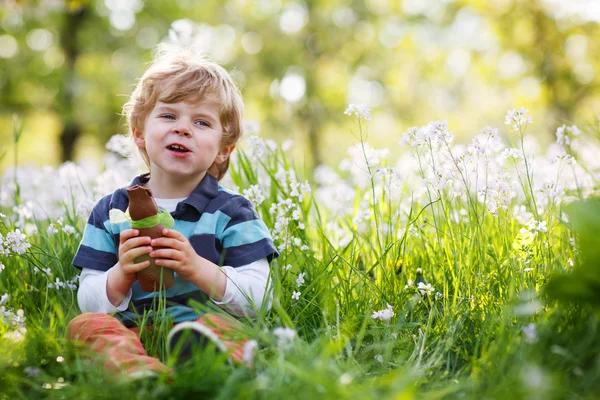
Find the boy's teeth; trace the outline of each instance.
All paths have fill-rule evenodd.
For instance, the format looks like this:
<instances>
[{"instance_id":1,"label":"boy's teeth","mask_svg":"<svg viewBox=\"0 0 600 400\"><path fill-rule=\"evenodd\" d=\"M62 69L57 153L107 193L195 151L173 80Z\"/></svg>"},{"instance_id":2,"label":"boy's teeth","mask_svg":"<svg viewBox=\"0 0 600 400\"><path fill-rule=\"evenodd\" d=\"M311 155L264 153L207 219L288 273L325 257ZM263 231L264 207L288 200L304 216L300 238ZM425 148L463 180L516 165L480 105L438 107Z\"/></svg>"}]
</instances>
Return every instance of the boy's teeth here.
<instances>
[{"instance_id":1,"label":"boy's teeth","mask_svg":"<svg viewBox=\"0 0 600 400\"><path fill-rule=\"evenodd\" d=\"M182 151L188 151L187 149L181 146L177 145L170 145L169 148L173 150Z\"/></svg>"}]
</instances>

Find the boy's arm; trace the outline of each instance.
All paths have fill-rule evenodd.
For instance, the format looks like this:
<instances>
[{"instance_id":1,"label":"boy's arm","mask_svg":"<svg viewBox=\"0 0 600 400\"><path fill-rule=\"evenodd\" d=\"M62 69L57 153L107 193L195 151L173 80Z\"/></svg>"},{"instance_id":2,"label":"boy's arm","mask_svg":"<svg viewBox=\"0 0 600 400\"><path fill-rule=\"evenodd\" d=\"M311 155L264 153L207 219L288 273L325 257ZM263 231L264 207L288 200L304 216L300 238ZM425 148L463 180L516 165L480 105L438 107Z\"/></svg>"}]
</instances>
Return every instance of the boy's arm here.
<instances>
[{"instance_id":1,"label":"boy's arm","mask_svg":"<svg viewBox=\"0 0 600 400\"><path fill-rule=\"evenodd\" d=\"M225 292L223 298L219 301L213 298L212 301L221 308L238 317L246 316L251 317L256 317L255 309L261 308L264 302L269 310L272 300L272 293L267 291L267 286L269 279L269 264L266 258L263 258L250 264L235 268L228 266L224 266L220 269L227 277Z\"/></svg>"},{"instance_id":2,"label":"boy's arm","mask_svg":"<svg viewBox=\"0 0 600 400\"><path fill-rule=\"evenodd\" d=\"M83 268L80 276L79 287L77 294L77 298L79 306L82 312L95 312L108 314L114 312L120 312L126 310L132 293L130 288L124 295L120 296L120 301L111 301L108 291L108 280L109 274L112 269L104 272L87 268Z\"/></svg>"}]
</instances>

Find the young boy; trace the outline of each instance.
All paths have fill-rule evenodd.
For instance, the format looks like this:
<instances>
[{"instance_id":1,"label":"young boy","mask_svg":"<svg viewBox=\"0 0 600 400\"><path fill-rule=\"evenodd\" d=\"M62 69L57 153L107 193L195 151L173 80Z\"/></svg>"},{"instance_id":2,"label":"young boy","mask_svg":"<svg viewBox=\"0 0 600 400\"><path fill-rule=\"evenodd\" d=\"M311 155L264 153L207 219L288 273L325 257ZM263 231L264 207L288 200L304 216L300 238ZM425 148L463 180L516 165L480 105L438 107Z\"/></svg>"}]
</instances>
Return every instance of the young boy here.
<instances>
[{"instance_id":1,"label":"young boy","mask_svg":"<svg viewBox=\"0 0 600 400\"><path fill-rule=\"evenodd\" d=\"M93 210L73 262L74 266L81 269L78 303L83 313L69 324L69 337L81 341L92 350L105 356L108 369L133 375L149 371L168 371L167 366L147 355L135 331L135 317L150 309L155 295L167 296L167 313L176 325L169 335L169 348L173 347L184 331L191 332L198 342L214 341L219 350L229 352L232 359L242 362L244 341L223 340L224 335L240 324L215 313L200 315L187 305L189 300L210 301L235 316L255 316L252 306L260 307L264 300L270 306L270 299L264 299L269 273L269 262L278 255L268 231L246 198L223 189L218 182L228 170L229 157L242 133L243 102L240 94L228 73L216 63L181 50L161 45L153 63L143 76L124 107L133 140L149 168L149 173L136 177L130 185L142 185L150 190L160 208L170 212L175 221L173 229L164 229L162 238L143 237L127 223L111 224L108 217L111 209L126 211L129 201L125 187L100 200ZM148 253L159 266L172 269L175 274L175 286L160 293L144 293L136 280L136 273L149 266L149 260L135 264L135 258ZM116 318L106 314L116 312Z\"/></svg>"}]
</instances>

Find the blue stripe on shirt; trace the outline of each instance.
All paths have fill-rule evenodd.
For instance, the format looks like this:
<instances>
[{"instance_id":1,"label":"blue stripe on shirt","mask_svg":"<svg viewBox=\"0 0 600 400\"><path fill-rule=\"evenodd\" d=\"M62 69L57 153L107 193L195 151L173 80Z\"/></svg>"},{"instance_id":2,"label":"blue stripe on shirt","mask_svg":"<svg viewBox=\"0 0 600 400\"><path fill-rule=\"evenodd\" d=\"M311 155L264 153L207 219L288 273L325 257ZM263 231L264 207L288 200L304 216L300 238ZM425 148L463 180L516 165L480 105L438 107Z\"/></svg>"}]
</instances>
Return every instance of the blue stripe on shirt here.
<instances>
[{"instance_id":1,"label":"blue stripe on shirt","mask_svg":"<svg viewBox=\"0 0 600 400\"><path fill-rule=\"evenodd\" d=\"M261 220L251 220L249 221L245 221L230 227L224 232L222 241L224 249L225 248L247 245L258 242L266 237L270 237L268 229Z\"/></svg>"},{"instance_id":2,"label":"blue stripe on shirt","mask_svg":"<svg viewBox=\"0 0 600 400\"><path fill-rule=\"evenodd\" d=\"M92 249L108 253L117 254L114 243L110 235L107 235L107 232L94 226L90 224L87 224L84 231L84 235L81 244Z\"/></svg>"}]
</instances>

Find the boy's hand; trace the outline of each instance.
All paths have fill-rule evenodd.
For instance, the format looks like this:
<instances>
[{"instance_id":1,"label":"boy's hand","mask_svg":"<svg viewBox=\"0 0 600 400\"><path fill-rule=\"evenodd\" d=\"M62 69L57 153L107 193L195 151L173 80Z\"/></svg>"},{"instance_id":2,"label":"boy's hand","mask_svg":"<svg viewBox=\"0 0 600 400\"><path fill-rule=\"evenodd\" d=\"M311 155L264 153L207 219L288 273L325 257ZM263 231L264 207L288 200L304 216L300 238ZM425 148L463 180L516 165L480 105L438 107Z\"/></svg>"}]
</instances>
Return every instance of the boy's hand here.
<instances>
[{"instance_id":1,"label":"boy's hand","mask_svg":"<svg viewBox=\"0 0 600 400\"><path fill-rule=\"evenodd\" d=\"M119 260L118 264L122 272L125 279L131 282L135 282L137 272L146 268L150 265L150 261L147 260L137 264L133 261L136 258L152 251L152 247L150 246L151 238L147 236L139 237L139 230L133 229L129 229L121 232L120 235L120 243L118 251Z\"/></svg>"},{"instance_id":2,"label":"boy's hand","mask_svg":"<svg viewBox=\"0 0 600 400\"><path fill-rule=\"evenodd\" d=\"M196 274L200 268L201 261L200 257L193 248L188 239L179 232L171 229L164 229L162 232L165 237L153 239L150 243L152 247L166 247L163 249L158 249L151 252L150 256L155 259L157 265L172 269L183 279L193 282Z\"/></svg>"},{"instance_id":3,"label":"boy's hand","mask_svg":"<svg viewBox=\"0 0 600 400\"><path fill-rule=\"evenodd\" d=\"M145 261L141 263L135 264L134 259L144 254L150 253L153 249L149 245L151 238L146 236L138 238L139 230L133 229L129 229L120 232L120 242L118 250L118 255L119 259L115 266L109 270L106 286L106 290L108 299L114 306L118 306L126 295L135 281L137 280L136 275L137 272L146 268L150 265L150 261Z\"/></svg>"}]
</instances>

